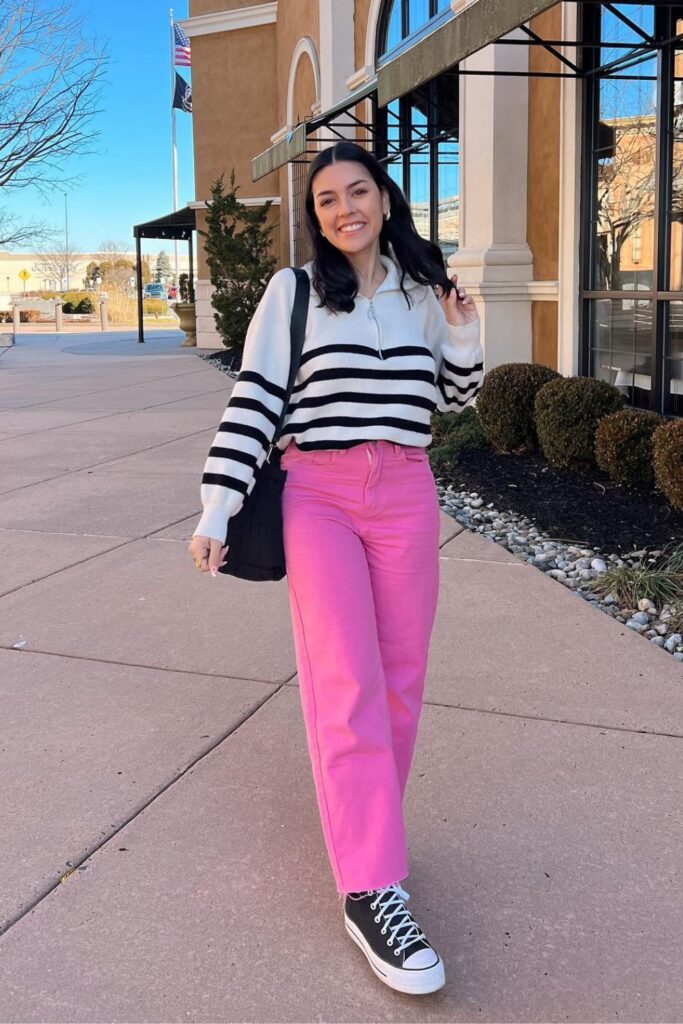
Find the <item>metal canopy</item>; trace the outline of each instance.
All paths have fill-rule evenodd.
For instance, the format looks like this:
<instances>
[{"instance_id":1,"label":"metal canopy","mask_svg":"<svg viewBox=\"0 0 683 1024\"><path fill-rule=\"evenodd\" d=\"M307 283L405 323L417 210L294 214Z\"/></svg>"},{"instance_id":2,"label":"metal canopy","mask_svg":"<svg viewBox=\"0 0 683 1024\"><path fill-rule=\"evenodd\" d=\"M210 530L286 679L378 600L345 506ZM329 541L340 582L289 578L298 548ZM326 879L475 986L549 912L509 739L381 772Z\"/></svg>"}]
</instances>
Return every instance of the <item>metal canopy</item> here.
<instances>
[{"instance_id":1,"label":"metal canopy","mask_svg":"<svg viewBox=\"0 0 683 1024\"><path fill-rule=\"evenodd\" d=\"M307 137L325 126L341 138L345 136L340 128L354 126L369 127L350 113L354 107L364 99L376 96L377 86L376 79L373 79L332 107L323 113L299 124L282 139L252 160L252 178L255 182L267 174L305 154L307 150ZM340 122L338 117L346 117L348 121Z\"/></svg>"},{"instance_id":2,"label":"metal canopy","mask_svg":"<svg viewBox=\"0 0 683 1024\"><path fill-rule=\"evenodd\" d=\"M134 226L134 238L164 238L182 240L189 240L196 229L196 213L193 208L185 207L157 219Z\"/></svg>"},{"instance_id":3,"label":"metal canopy","mask_svg":"<svg viewBox=\"0 0 683 1024\"><path fill-rule=\"evenodd\" d=\"M355 129L354 140L361 143L374 141L375 124L361 120L353 114L354 107L363 99L371 99L375 111L438 76L451 71L458 75L484 75L561 78L609 77L613 79L650 79L654 76L638 74L638 65L656 53L658 44L615 6L616 0L564 0L582 6L601 6L630 27L639 38L638 42L602 41L604 49L623 52L621 56L600 67L591 66L589 71L583 72L583 51L587 44L575 39L545 40L524 23L557 5L561 0L477 0L460 13L408 48L396 58L378 69L376 78L322 114L299 124L283 139L252 160L252 177L254 181L288 163L306 163L320 150L316 140L309 138L323 127L340 138L349 137L349 128ZM557 59L558 71L518 71L461 69L458 65L467 57L494 43L505 45L542 46ZM672 6L681 0L645 0L646 4ZM576 63L560 51L566 46L576 52ZM515 29L521 29L525 38L502 38ZM621 4L630 3L636 0L621 0Z\"/></svg>"},{"instance_id":4,"label":"metal canopy","mask_svg":"<svg viewBox=\"0 0 683 1024\"><path fill-rule=\"evenodd\" d=\"M138 328L138 342L144 344L142 267L141 256L141 238L183 240L188 241L189 257L189 276L188 285L190 302L194 302L194 278L192 236L196 228L196 212L194 208L185 207L157 219L134 226L133 232L136 243L136 273Z\"/></svg>"}]
</instances>

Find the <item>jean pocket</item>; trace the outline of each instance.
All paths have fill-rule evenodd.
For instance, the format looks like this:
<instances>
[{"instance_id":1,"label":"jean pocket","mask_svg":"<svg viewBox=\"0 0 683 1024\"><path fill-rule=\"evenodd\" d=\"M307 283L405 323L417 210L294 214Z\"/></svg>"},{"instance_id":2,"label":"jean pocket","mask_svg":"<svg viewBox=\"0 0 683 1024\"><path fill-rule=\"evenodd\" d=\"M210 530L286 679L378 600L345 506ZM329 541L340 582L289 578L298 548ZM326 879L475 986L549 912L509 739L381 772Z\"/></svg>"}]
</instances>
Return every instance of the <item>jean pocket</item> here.
<instances>
[{"instance_id":1,"label":"jean pocket","mask_svg":"<svg viewBox=\"0 0 683 1024\"><path fill-rule=\"evenodd\" d=\"M404 454L406 461L415 462L423 462L428 460L426 449L422 447L406 447L404 449Z\"/></svg>"},{"instance_id":2,"label":"jean pocket","mask_svg":"<svg viewBox=\"0 0 683 1024\"><path fill-rule=\"evenodd\" d=\"M315 465L326 464L330 463L334 457L335 451L333 450L313 450L308 453L308 461Z\"/></svg>"}]
</instances>

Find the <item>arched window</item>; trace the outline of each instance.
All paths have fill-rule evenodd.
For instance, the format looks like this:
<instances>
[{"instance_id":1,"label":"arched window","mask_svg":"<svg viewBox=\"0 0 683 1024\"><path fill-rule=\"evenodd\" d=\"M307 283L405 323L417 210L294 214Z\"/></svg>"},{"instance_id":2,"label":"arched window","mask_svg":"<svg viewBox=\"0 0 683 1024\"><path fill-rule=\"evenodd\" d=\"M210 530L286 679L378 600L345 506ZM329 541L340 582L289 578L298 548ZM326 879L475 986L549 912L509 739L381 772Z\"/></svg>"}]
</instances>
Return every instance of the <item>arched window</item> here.
<instances>
[{"instance_id":1,"label":"arched window","mask_svg":"<svg viewBox=\"0 0 683 1024\"><path fill-rule=\"evenodd\" d=\"M408 199L418 232L441 246L445 259L459 247L459 78L457 70L446 72L378 111L377 136L377 155ZM453 17L449 0L388 0L380 14L377 51L390 55L400 45L410 45L413 36L428 27L441 15Z\"/></svg>"},{"instance_id":2,"label":"arched window","mask_svg":"<svg viewBox=\"0 0 683 1024\"><path fill-rule=\"evenodd\" d=\"M450 0L388 0L382 13L379 24L377 56L378 60L386 59L407 42L427 30L431 31L436 24L452 16Z\"/></svg>"}]
</instances>

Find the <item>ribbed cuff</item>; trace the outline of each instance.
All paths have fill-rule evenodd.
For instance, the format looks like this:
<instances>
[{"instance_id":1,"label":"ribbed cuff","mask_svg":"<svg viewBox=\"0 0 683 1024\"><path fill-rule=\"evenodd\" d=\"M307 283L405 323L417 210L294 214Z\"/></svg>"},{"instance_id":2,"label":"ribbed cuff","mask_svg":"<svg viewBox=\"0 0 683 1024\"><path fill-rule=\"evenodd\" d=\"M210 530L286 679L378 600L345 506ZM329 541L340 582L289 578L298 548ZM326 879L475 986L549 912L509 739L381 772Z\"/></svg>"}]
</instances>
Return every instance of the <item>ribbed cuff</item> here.
<instances>
[{"instance_id":1,"label":"ribbed cuff","mask_svg":"<svg viewBox=\"0 0 683 1024\"><path fill-rule=\"evenodd\" d=\"M474 352L479 347L480 331L480 320L478 319L466 324L454 326L448 323L451 344L455 349L464 353L470 351Z\"/></svg>"},{"instance_id":2,"label":"ribbed cuff","mask_svg":"<svg viewBox=\"0 0 683 1024\"><path fill-rule=\"evenodd\" d=\"M198 535L217 540L223 545L226 543L226 538L229 516L227 511L223 506L215 504L209 504L204 507L204 511L194 532L193 537Z\"/></svg>"}]
</instances>

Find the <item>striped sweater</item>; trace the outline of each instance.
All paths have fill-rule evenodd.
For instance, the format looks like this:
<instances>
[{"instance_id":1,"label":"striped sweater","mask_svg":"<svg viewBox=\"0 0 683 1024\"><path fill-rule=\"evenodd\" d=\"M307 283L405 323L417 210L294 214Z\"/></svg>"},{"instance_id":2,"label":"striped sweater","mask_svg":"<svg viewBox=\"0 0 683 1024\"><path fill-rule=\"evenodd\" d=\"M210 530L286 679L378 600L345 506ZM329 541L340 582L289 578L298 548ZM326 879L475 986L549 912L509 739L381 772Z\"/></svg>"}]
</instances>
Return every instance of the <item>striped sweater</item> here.
<instances>
[{"instance_id":1,"label":"striped sweater","mask_svg":"<svg viewBox=\"0 0 683 1024\"><path fill-rule=\"evenodd\" d=\"M283 451L293 439L302 450L345 448L369 440L383 439L401 444L427 447L431 441L430 422L432 411L459 412L477 395L483 376L483 353L479 338L479 321L452 328L433 290L406 278L404 284L411 298L410 310L400 286L400 272L391 258L380 256L388 274L370 299L357 295L352 313L333 313L319 306L319 299L312 287L303 351L278 447ZM239 511L252 488L273 437L283 405L290 363L290 319L296 283L290 268L274 273L250 324L245 341L242 366L206 460L200 488L203 513L194 533L225 542L229 518ZM303 268L311 275L310 263Z\"/></svg>"}]
</instances>

